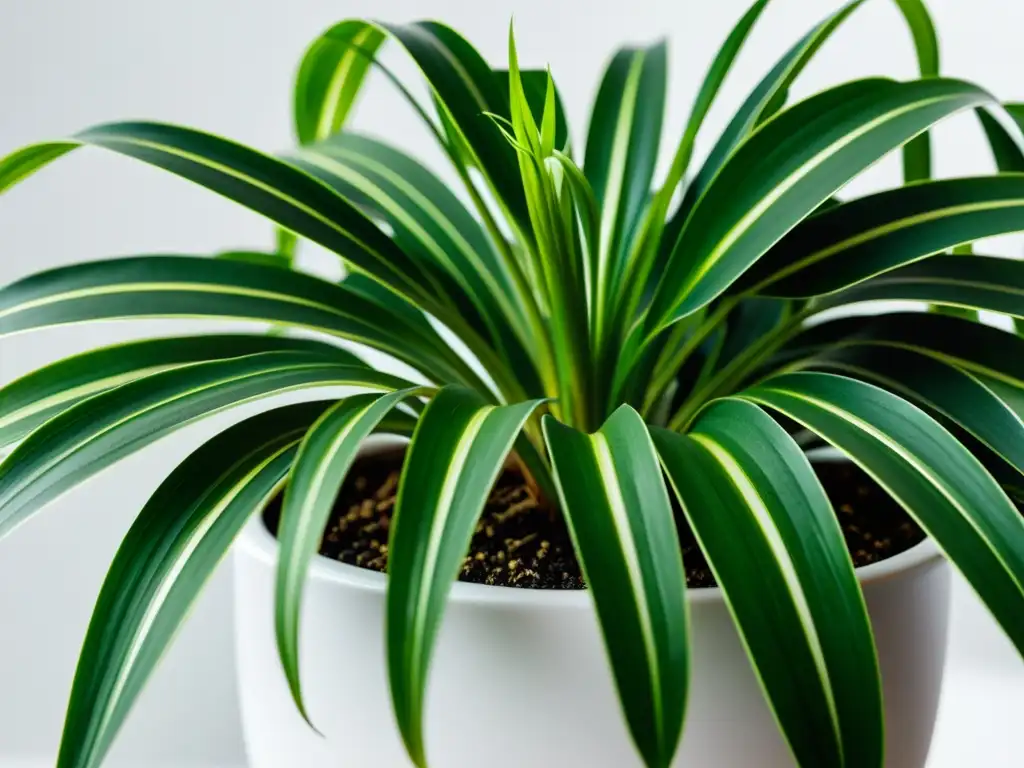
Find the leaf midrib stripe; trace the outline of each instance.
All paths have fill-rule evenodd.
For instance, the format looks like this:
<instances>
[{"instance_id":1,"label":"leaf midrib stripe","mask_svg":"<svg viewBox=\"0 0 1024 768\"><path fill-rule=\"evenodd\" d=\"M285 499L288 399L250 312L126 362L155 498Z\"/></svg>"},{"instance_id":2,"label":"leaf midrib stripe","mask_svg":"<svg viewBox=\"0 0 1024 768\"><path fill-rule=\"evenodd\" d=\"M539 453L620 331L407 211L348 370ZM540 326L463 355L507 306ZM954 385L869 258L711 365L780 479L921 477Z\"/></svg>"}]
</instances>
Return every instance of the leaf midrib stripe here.
<instances>
[{"instance_id":1,"label":"leaf midrib stripe","mask_svg":"<svg viewBox=\"0 0 1024 768\"><path fill-rule=\"evenodd\" d=\"M191 397L199 393L221 386L243 382L248 379L264 377L283 372L298 372L305 370L343 368L358 372L359 367L327 363L293 363L279 365L228 377L221 377L213 381L160 400L140 410L134 411L91 435L87 439L78 441L56 457L47 462L15 487L13 491L9 489L1 495L10 499L73 454L82 450L119 427L175 402ZM298 387L311 386L308 382L277 389L270 393L260 393L210 411L187 421L191 421L240 404ZM318 381L312 386L328 386L341 385L362 386L379 390L384 389L380 383L359 381L349 377L334 384L324 381ZM254 356L277 353L258 353ZM206 363L192 364L197 367Z\"/></svg>"},{"instance_id":2,"label":"leaf midrib stripe","mask_svg":"<svg viewBox=\"0 0 1024 768\"><path fill-rule=\"evenodd\" d=\"M637 616L649 669L655 732L660 752L665 747L664 721L664 697L661 688L661 667L654 635L654 630L641 567L637 552L637 545L629 520L629 514L608 439L604 434L598 432L587 436L593 449L593 454L609 506L611 521L615 529L619 547L637 605Z\"/></svg>"},{"instance_id":3,"label":"leaf midrib stripe","mask_svg":"<svg viewBox=\"0 0 1024 768\"><path fill-rule=\"evenodd\" d=\"M679 293L685 295L719 262L722 257L769 208L805 177L838 152L877 128L903 115L944 101L965 100L966 94L955 94L956 99L949 95L940 96L920 100L889 111L866 123L824 148L791 173L788 177L775 187L747 212L726 234L697 268ZM975 101L982 101L977 95Z\"/></svg>"},{"instance_id":4,"label":"leaf midrib stripe","mask_svg":"<svg viewBox=\"0 0 1024 768\"><path fill-rule=\"evenodd\" d=\"M792 274L848 249L867 243L874 239L911 227L954 216L1019 207L1024 208L1024 199L1019 197L978 203L962 204L933 210L896 220L864 231L813 253L784 267L751 290L759 290ZM931 253L937 253L945 249L940 249Z\"/></svg>"},{"instance_id":5,"label":"leaf midrib stripe","mask_svg":"<svg viewBox=\"0 0 1024 768\"><path fill-rule=\"evenodd\" d=\"M187 565L188 559L242 490L269 465L297 443L298 439L286 444L254 468L227 492L205 518L194 530L183 547L177 549L172 567L160 576L159 585L153 594L143 617L139 622L128 647L119 655L120 669L107 696L100 722L96 729L92 746L101 741L113 715L114 705L130 675L132 666L140 653L145 640L144 633L153 622L174 586L175 579ZM301 435L304 430L298 429L269 441L250 453L249 456L270 445L295 434ZM249 457L247 456L234 464L211 485L211 491L233 471ZM208 491L194 506L201 504L210 496Z\"/></svg>"},{"instance_id":6,"label":"leaf midrib stripe","mask_svg":"<svg viewBox=\"0 0 1024 768\"><path fill-rule=\"evenodd\" d=\"M774 392L806 402L843 420L872 437L901 458L934 487L975 531L1015 585L1024 595L1024 586L1002 556L983 531L975 522L972 515L968 514L963 505L948 488L939 475L929 472L927 466L915 455L895 440L888 438L885 433L847 411L832 404L802 393L778 387L764 386L765 391ZM771 407L773 403L762 401L755 396L751 398ZM1017 512L1011 503L1010 508L1015 516ZM744 397L751 397L748 393Z\"/></svg>"},{"instance_id":7,"label":"leaf midrib stripe","mask_svg":"<svg viewBox=\"0 0 1024 768\"><path fill-rule=\"evenodd\" d=\"M397 269L375 249L356 236L350 231L340 226L332 219L285 193L278 188L247 175L230 167L212 160L205 156L189 152L173 145L163 144L130 136L97 132L102 141L95 142L100 145L113 148L120 144L135 145L173 156L177 156L217 171L257 188L286 203L322 224L351 242L374 258L394 276L415 289L415 283ZM317 185L341 203L348 203L327 185L314 177L291 165L287 165L289 170L301 175L304 179ZM260 157L272 163L281 162L257 152Z\"/></svg>"},{"instance_id":8,"label":"leaf midrib stripe","mask_svg":"<svg viewBox=\"0 0 1024 768\"><path fill-rule=\"evenodd\" d=\"M346 50L338 60L322 102L327 108L321 110L316 130L316 136L322 139L332 134L336 130L334 125L336 116L340 110L340 98L348 75L356 61L360 58L361 46L374 30L372 26L368 26L354 34L350 43L328 38L333 43L342 45Z\"/></svg>"},{"instance_id":9,"label":"leaf midrib stripe","mask_svg":"<svg viewBox=\"0 0 1024 768\"><path fill-rule=\"evenodd\" d=\"M452 502L458 489L458 484L476 439L489 415L495 411L495 406L482 406L470 419L463 430L458 443L449 460L441 490L434 505L435 511L420 572L416 607L412 614L414 619L407 652L409 678L413 691L423 690L422 678L426 671L423 663L425 634L424 627L432 594L431 589L436 577L440 549L451 513ZM415 714L416 696L408 698L410 722Z\"/></svg>"}]
</instances>

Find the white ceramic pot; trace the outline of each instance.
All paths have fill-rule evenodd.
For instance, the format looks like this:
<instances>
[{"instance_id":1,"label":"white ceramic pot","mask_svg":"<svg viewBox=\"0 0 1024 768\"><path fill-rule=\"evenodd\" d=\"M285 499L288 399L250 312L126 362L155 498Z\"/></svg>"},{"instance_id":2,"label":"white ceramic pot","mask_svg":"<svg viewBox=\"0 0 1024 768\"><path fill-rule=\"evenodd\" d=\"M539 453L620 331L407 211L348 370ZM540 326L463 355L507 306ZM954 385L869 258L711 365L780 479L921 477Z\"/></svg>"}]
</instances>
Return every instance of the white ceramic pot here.
<instances>
[{"instance_id":1,"label":"white ceramic pot","mask_svg":"<svg viewBox=\"0 0 1024 768\"><path fill-rule=\"evenodd\" d=\"M427 753L436 768L513 767L622 768L641 765L620 713L591 601L587 593L517 589L461 583L454 584L431 668L427 712ZM235 551L236 638L242 720L250 768L331 768L362 765L389 768L409 765L394 724L387 686L384 645L385 576L317 556L311 567L304 601L300 654L305 699L312 721L324 736L313 732L294 709L277 655L273 624L273 591L277 544L258 516L244 530ZM928 540L903 554L858 570L874 629L883 677L887 728L886 768L922 768L930 744L944 667L950 589L949 568ZM789 768L794 764L763 698L718 588L690 591L692 626L692 676L683 741L674 765L707 768Z\"/></svg>"}]
</instances>

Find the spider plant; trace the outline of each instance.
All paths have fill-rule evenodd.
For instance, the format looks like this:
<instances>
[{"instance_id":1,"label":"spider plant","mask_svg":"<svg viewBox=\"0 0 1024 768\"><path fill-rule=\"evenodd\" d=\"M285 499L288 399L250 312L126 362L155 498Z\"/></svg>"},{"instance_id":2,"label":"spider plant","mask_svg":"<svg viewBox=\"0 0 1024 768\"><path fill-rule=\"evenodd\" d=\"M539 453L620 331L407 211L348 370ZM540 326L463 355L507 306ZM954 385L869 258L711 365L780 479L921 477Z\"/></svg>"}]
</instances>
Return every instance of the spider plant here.
<instances>
[{"instance_id":1,"label":"spider plant","mask_svg":"<svg viewBox=\"0 0 1024 768\"><path fill-rule=\"evenodd\" d=\"M273 408L228 428L178 466L142 509L119 549L97 602L75 676L58 763L64 768L97 765L202 586L247 519L284 487L275 623L280 653L296 704L303 709L297 643L304 577L342 481L366 438L377 431L410 436L391 533L386 642L394 715L412 761L425 766L423 709L429 662L448 593L489 490L507 461L515 461L567 520L597 612L626 723L646 766L669 765L684 723L688 674L686 587L676 525L690 525L713 570L781 730L800 766L879 766L883 755L883 704L871 626L837 519L805 453L809 435L834 446L878 480L960 569L1017 647L1024 650L1024 523L1014 504L1024 466L1024 338L977 321L979 310L1024 318L1024 263L970 253L978 239L1024 230L1024 108L1001 104L979 85L940 76L935 32L921 0L899 0L920 58L921 78L906 82L875 78L841 84L791 105L789 88L833 32L863 3L854 0L810 30L756 84L701 163L694 163L694 143L730 67L768 1L757 0L733 29L707 72L664 179L655 180L666 95L666 45L618 50L601 78L583 152L574 145L551 74L520 68L510 33L507 70L496 70L456 31L439 23L341 22L314 42L301 64L294 98L298 148L275 157L191 128L142 122L108 124L15 152L0 163L1 190L79 146L99 147L169 171L262 214L281 228L276 249L223 256L148 255L89 262L35 274L0 290L0 335L118 317L194 317L256 321L316 333L228 334L149 339L86 352L34 371L0 391L0 444L17 445L0 467L0 534L7 534L70 487L177 428L243 402L346 384L368 392ZM461 192L396 147L344 130L354 100L373 69L401 90L450 161ZM1000 167L995 175L932 181L928 130L965 110L977 112ZM852 178L902 147L905 185L850 201L835 196ZM335 252L349 271L339 284L291 268L300 237ZM430 104L421 103L376 57L387 40L404 48L429 84ZM920 301L940 310L821 319L821 313L879 299ZM417 373L399 377L362 361L363 347L389 355ZM686 518L674 519L672 493Z\"/></svg>"}]
</instances>

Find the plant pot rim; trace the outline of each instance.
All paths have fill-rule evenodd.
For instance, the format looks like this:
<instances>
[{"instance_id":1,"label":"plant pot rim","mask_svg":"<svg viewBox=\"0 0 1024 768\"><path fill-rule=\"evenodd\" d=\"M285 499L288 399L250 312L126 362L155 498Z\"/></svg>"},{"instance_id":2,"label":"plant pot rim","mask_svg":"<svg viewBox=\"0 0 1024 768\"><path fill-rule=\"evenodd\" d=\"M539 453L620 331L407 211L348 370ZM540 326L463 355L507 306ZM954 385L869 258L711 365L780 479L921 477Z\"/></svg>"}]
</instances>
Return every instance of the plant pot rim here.
<instances>
[{"instance_id":1,"label":"plant pot rim","mask_svg":"<svg viewBox=\"0 0 1024 768\"><path fill-rule=\"evenodd\" d=\"M455 581L448 599L457 603L518 606L558 610L590 606L589 590L539 589L501 586ZM907 550L892 557L856 569L857 580L863 585L884 581L922 567L942 558L940 550L930 537ZM317 553L310 563L308 578L340 584L356 590L384 593L388 579L385 574L328 558ZM249 555L272 566L276 565L279 549L277 540L264 524L263 514L256 514L243 530L236 545ZM720 586L687 590L687 600L692 604L723 602L724 598ZM828 461L849 461L833 449L821 449L810 453L815 459ZM378 443L370 449L387 447L389 443Z\"/></svg>"}]
</instances>

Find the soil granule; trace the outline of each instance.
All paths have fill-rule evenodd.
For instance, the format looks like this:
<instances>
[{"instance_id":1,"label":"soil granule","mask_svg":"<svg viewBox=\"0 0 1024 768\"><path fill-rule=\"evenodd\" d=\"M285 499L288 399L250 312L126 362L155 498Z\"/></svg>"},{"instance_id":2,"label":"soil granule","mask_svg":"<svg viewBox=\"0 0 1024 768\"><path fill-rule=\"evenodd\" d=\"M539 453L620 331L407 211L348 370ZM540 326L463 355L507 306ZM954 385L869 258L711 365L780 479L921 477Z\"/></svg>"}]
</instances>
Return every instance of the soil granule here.
<instances>
[{"instance_id":1,"label":"soil granule","mask_svg":"<svg viewBox=\"0 0 1024 768\"><path fill-rule=\"evenodd\" d=\"M470 550L460 569L459 580L489 585L544 589L581 589L585 586L565 522L558 513L542 506L519 472L506 468L496 483L473 535ZM342 562L383 572L387 568L388 531L394 506L402 453L393 453L359 460L353 467L343 485L321 543L320 554ZM816 463L815 468L837 513L854 565L862 566L894 556L922 541L924 533L893 499L856 466L845 462ZM714 578L680 511L676 509L688 587L695 588L715 586ZM269 529L276 534L280 510L280 496L269 504L264 514Z\"/></svg>"}]
</instances>

